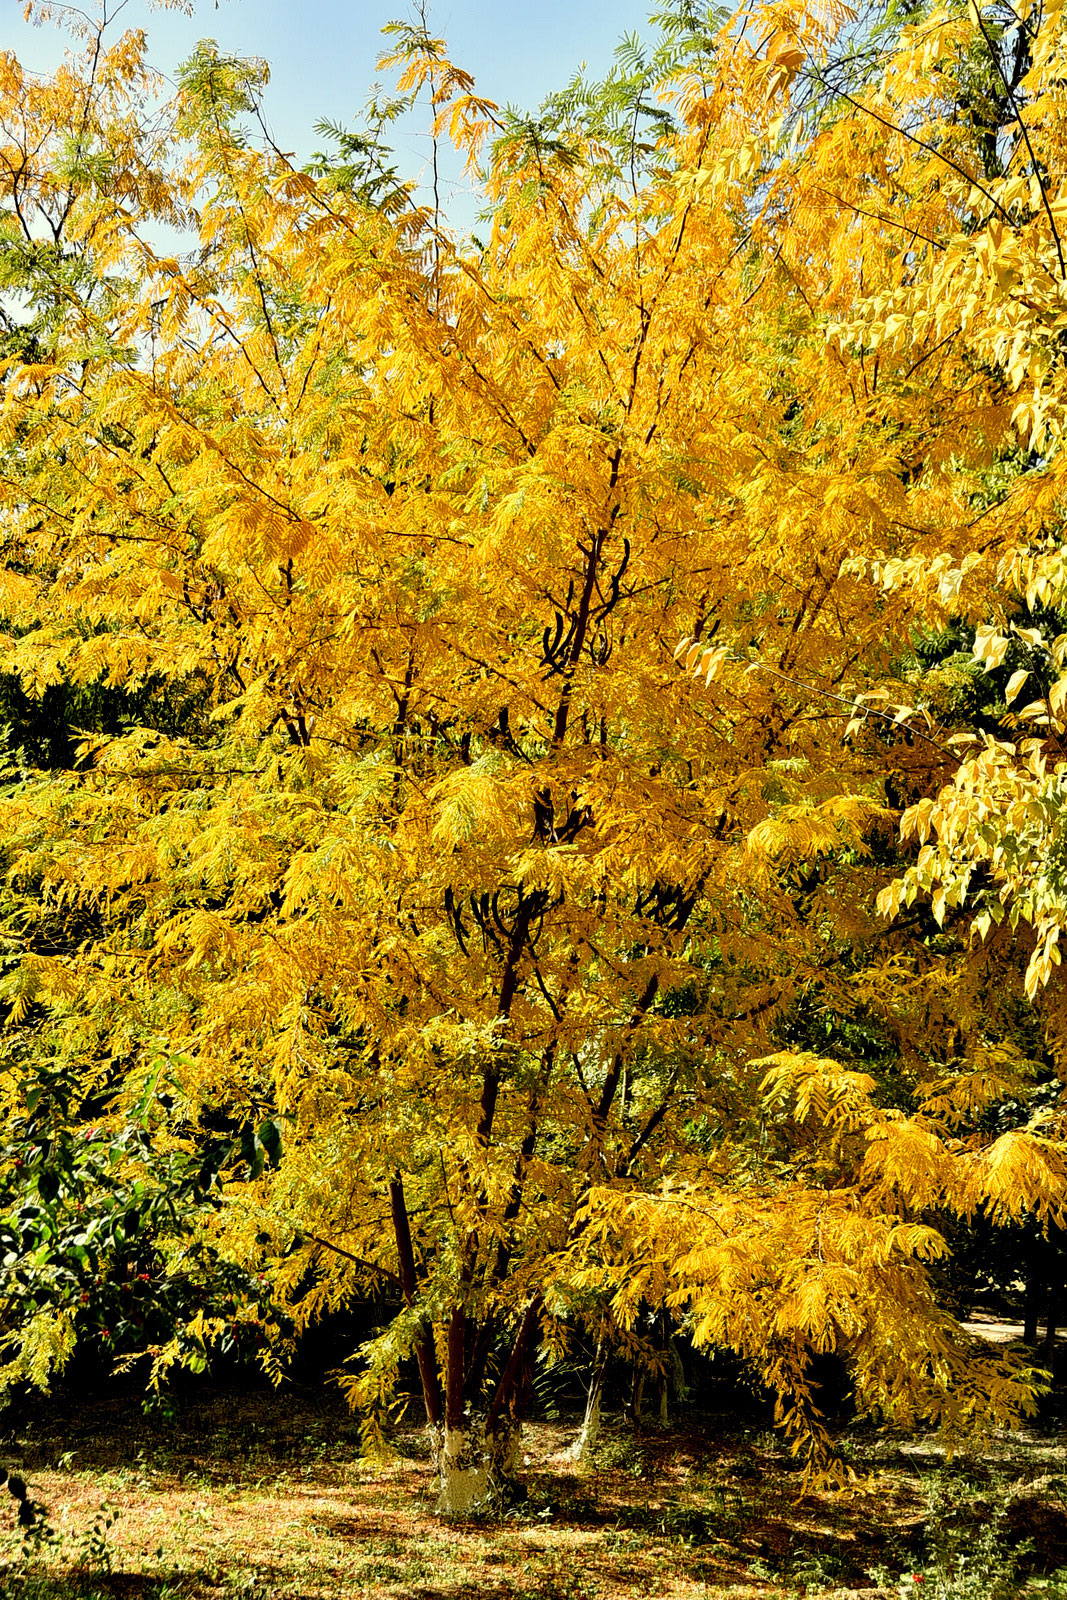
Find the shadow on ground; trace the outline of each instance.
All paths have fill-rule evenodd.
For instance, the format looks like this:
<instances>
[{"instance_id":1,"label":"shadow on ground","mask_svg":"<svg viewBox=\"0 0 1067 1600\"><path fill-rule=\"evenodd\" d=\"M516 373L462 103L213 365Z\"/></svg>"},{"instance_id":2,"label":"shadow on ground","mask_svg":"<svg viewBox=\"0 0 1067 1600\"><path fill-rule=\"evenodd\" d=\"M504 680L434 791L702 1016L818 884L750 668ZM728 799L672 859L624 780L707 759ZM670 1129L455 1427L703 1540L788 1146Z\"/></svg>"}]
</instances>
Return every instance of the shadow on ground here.
<instances>
[{"instance_id":1,"label":"shadow on ground","mask_svg":"<svg viewBox=\"0 0 1067 1600\"><path fill-rule=\"evenodd\" d=\"M205 1388L183 1398L173 1414L145 1418L135 1397L50 1406L28 1419L7 1452L49 1510L50 1533L38 1551L22 1552L14 1531L7 1538L0 1593L9 1600L340 1600L340 1596L392 1596L402 1600L607 1600L646 1595L678 1600L787 1596L897 1595L900 1574L935 1574L965 1551L1024 1594L1028 1573L1067 1567L1067 1454L1057 1434L1004 1437L984 1456L945 1465L932 1443L884 1439L856 1430L841 1439L860 1480L850 1495L803 1495L800 1475L775 1438L729 1417L692 1413L671 1431L607 1429L591 1468L581 1471L565 1458L574 1422L541 1422L528 1429L524 1498L499 1520L447 1525L435 1518L428 1452L418 1428L399 1429L385 1464L363 1460L357 1424L329 1392L298 1390L235 1393Z\"/></svg>"}]
</instances>

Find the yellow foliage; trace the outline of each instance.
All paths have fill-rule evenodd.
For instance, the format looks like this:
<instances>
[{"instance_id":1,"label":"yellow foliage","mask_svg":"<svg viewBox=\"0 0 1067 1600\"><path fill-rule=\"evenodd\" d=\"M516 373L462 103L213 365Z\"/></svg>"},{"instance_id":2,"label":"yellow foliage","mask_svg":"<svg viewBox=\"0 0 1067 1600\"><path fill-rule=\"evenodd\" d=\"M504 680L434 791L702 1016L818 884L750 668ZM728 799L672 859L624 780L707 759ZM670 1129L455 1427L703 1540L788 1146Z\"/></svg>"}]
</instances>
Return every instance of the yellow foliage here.
<instances>
[{"instance_id":1,"label":"yellow foliage","mask_svg":"<svg viewBox=\"0 0 1067 1600\"><path fill-rule=\"evenodd\" d=\"M238 1259L263 1262L302 1322L384 1282L403 1309L348 1384L361 1407L386 1406L401 1361L418 1357L428 1409L494 1406L487 1357L504 1330L513 1342L510 1405L531 1343L558 1341L567 1318L632 1327L649 1301L686 1318L699 1342L733 1347L777 1390L782 1423L821 1453L811 1355L844 1353L864 1406L892 1421L997 1426L1026 1409L1029 1379L1011 1357L979 1353L936 1302L929 1267L947 1248L931 1214L1063 1221L1064 1157L1056 1120L992 1137L988 1108L1026 1095L1037 1070L1016 1041L1023 985L1058 1066L1067 1034L1056 970L1067 899L1059 857L1066 773L1067 637L1042 620L1067 602L1061 506L1067 391L1058 228L1067 211L1063 19L1041 15L1025 94L1037 161L991 174L940 90L977 25L953 9L900 29L877 77L822 118L801 102L852 13L780 0L726 21L712 49L665 69L656 139L623 159L594 119L564 112L556 130L504 120L426 29L397 29L393 63L486 183L485 241L459 239L402 187L385 205L329 172L318 180L240 134L218 108L255 103L266 69L201 52L154 132L139 115L150 81L139 34L42 80L0 57L0 192L39 321L0 371L3 670L27 697L89 707L54 762L16 754L0 798L13 961L2 979L15 1059L76 1058L105 1073L115 1113L135 1103L162 1042L184 1062L173 1114L184 1138L214 1119L285 1126L278 1165L226 1177L219 1236ZM1001 674L1007 687L996 735L965 725L955 691ZM75 266L59 297L32 273L46 222ZM937 677L913 667L919 643L950 623L969 640ZM221 1332L208 1318L154 1354L157 1382L191 1340L205 1355ZM196 231L195 249L167 255L151 243L160 222ZM75 107L85 107L82 164L67 159ZM60 1361L68 1329L34 1334ZM96 716L92 695L115 696L122 715Z\"/></svg>"}]
</instances>

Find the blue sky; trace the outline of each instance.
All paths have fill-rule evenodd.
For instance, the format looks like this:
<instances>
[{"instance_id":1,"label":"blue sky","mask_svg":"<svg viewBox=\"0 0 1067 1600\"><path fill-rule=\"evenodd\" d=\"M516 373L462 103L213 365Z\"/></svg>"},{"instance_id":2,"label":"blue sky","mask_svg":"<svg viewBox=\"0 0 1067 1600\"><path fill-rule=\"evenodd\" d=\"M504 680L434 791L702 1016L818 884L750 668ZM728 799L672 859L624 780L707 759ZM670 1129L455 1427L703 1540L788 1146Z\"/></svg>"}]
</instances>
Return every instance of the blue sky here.
<instances>
[{"instance_id":1,"label":"blue sky","mask_svg":"<svg viewBox=\"0 0 1067 1600\"><path fill-rule=\"evenodd\" d=\"M120 23L146 27L152 61L164 73L188 55L199 37L214 37L224 51L266 57L272 70L266 103L269 124L280 145L303 159L321 143L311 131L319 117L350 125L356 123L368 90L378 77L375 60L385 44L379 30L389 19L406 14L406 0L217 0L198 0L192 18L151 8L147 0L127 0ZM655 0L540 0L519 4L506 0L441 0L430 7L431 28L447 39L453 60L475 76L479 92L494 100L533 109L546 94L565 83L584 60L593 74L603 74L621 34L647 30L647 16ZM34 29L22 20L22 0L0 0L0 48L13 50L26 67L47 70L62 53L65 38L54 26ZM397 131L395 140L401 173L416 179L425 168L428 151L422 120ZM445 199L457 222L468 225L473 211L456 172L446 186ZM91 12L94 0L80 0Z\"/></svg>"}]
</instances>

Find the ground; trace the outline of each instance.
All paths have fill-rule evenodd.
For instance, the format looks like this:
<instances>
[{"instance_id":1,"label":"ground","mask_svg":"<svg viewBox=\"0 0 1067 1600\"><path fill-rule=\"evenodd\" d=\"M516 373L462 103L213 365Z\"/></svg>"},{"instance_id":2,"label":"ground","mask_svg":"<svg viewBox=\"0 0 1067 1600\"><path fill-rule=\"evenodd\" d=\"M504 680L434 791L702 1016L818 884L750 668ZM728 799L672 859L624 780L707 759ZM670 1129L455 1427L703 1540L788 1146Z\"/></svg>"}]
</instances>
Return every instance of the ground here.
<instances>
[{"instance_id":1,"label":"ground","mask_svg":"<svg viewBox=\"0 0 1067 1600\"><path fill-rule=\"evenodd\" d=\"M419 1429L398 1428L390 1462L363 1460L357 1426L331 1391L290 1389L274 1394L201 1390L185 1396L173 1415L144 1416L137 1397L38 1407L6 1448L8 1464L24 1473L33 1496L47 1505L53 1537L23 1551L9 1508L0 1501L0 1595L17 1600L336 1600L355 1596L400 1600L613 1600L635 1595L675 1600L851 1596L868 1600L909 1592L936 1600L982 1600L999 1595L1067 1596L1052 1569L1067 1566L1067 1446L1052 1429L997 1440L981 1454L945 1464L935 1446L856 1433L844 1441L861 1483L848 1495L800 1495L800 1475L771 1434L743 1428L743 1420L691 1413L669 1431L608 1428L591 1469L578 1469L565 1458L575 1419L538 1422L527 1430L526 1498L500 1521L448 1526L436 1518L429 1463Z\"/></svg>"}]
</instances>

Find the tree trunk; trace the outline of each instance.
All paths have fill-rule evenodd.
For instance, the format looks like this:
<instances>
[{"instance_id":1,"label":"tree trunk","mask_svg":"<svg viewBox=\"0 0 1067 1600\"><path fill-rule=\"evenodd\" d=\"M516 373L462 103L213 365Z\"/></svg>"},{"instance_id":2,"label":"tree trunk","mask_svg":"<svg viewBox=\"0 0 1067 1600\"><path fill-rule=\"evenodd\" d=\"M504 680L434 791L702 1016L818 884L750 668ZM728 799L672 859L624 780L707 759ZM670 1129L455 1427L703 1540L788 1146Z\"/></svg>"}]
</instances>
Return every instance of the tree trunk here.
<instances>
[{"instance_id":1,"label":"tree trunk","mask_svg":"<svg viewBox=\"0 0 1067 1600\"><path fill-rule=\"evenodd\" d=\"M584 1416L580 1431L568 1454L570 1459L580 1464L588 1461L601 1431L601 1403L607 1364L607 1348L602 1339L597 1346L591 1373Z\"/></svg>"},{"instance_id":2,"label":"tree trunk","mask_svg":"<svg viewBox=\"0 0 1067 1600\"><path fill-rule=\"evenodd\" d=\"M1048 1290L1046 1305L1046 1329L1044 1343L1044 1348L1047 1359L1051 1360L1056 1338L1059 1315L1059 1299L1058 1286L1054 1283L1050 1283Z\"/></svg>"},{"instance_id":3,"label":"tree trunk","mask_svg":"<svg viewBox=\"0 0 1067 1600\"><path fill-rule=\"evenodd\" d=\"M669 1426L668 1390L668 1382L666 1372L661 1370L656 1377L658 1400L658 1415L659 1425L665 1429Z\"/></svg>"},{"instance_id":4,"label":"tree trunk","mask_svg":"<svg viewBox=\"0 0 1067 1600\"><path fill-rule=\"evenodd\" d=\"M639 1429L641 1418L644 1386L645 1382L645 1370L640 1361L635 1359L633 1365L632 1386L628 1405L625 1413L635 1429Z\"/></svg>"},{"instance_id":5,"label":"tree trunk","mask_svg":"<svg viewBox=\"0 0 1067 1600\"><path fill-rule=\"evenodd\" d=\"M684 1365L677 1347L676 1339L672 1335L668 1344L668 1352L671 1380L673 1384L676 1400L680 1403L686 1402L689 1396L689 1392Z\"/></svg>"},{"instance_id":6,"label":"tree trunk","mask_svg":"<svg viewBox=\"0 0 1067 1600\"><path fill-rule=\"evenodd\" d=\"M1058 1326L1062 1323L1063 1298L1065 1271L1065 1234L1063 1229L1050 1225L1047 1246L1048 1268L1047 1272L1045 1352L1047 1361L1052 1364Z\"/></svg>"},{"instance_id":7,"label":"tree trunk","mask_svg":"<svg viewBox=\"0 0 1067 1600\"><path fill-rule=\"evenodd\" d=\"M521 1427L508 1421L487 1434L484 1417L464 1416L460 1426L430 1431L435 1444L439 1494L437 1506L438 1515L452 1519L462 1519L497 1507L508 1498L514 1484L521 1440Z\"/></svg>"},{"instance_id":8,"label":"tree trunk","mask_svg":"<svg viewBox=\"0 0 1067 1600\"><path fill-rule=\"evenodd\" d=\"M448 1324L448 1374L443 1427L434 1433L439 1490L438 1513L448 1518L461 1518L497 1507L514 1496L521 1437L521 1414L528 1384L531 1349L542 1305L539 1295L528 1303L518 1325L507 1361L491 1400L484 1410L474 1409L463 1394L466 1315L457 1307Z\"/></svg>"},{"instance_id":9,"label":"tree trunk","mask_svg":"<svg viewBox=\"0 0 1067 1600\"><path fill-rule=\"evenodd\" d=\"M1026 1344L1036 1346L1038 1339L1039 1306L1041 1295L1041 1284L1042 1276L1039 1259L1039 1239L1031 1239L1025 1260L1024 1275L1024 1300L1023 1309L1024 1331L1023 1337Z\"/></svg>"},{"instance_id":10,"label":"tree trunk","mask_svg":"<svg viewBox=\"0 0 1067 1600\"><path fill-rule=\"evenodd\" d=\"M670 1318L666 1311L661 1311L659 1319L661 1363L655 1375L655 1379L658 1404L658 1417L660 1426L665 1429L669 1426L669 1415L668 1398L671 1367L672 1343L672 1334Z\"/></svg>"}]
</instances>

